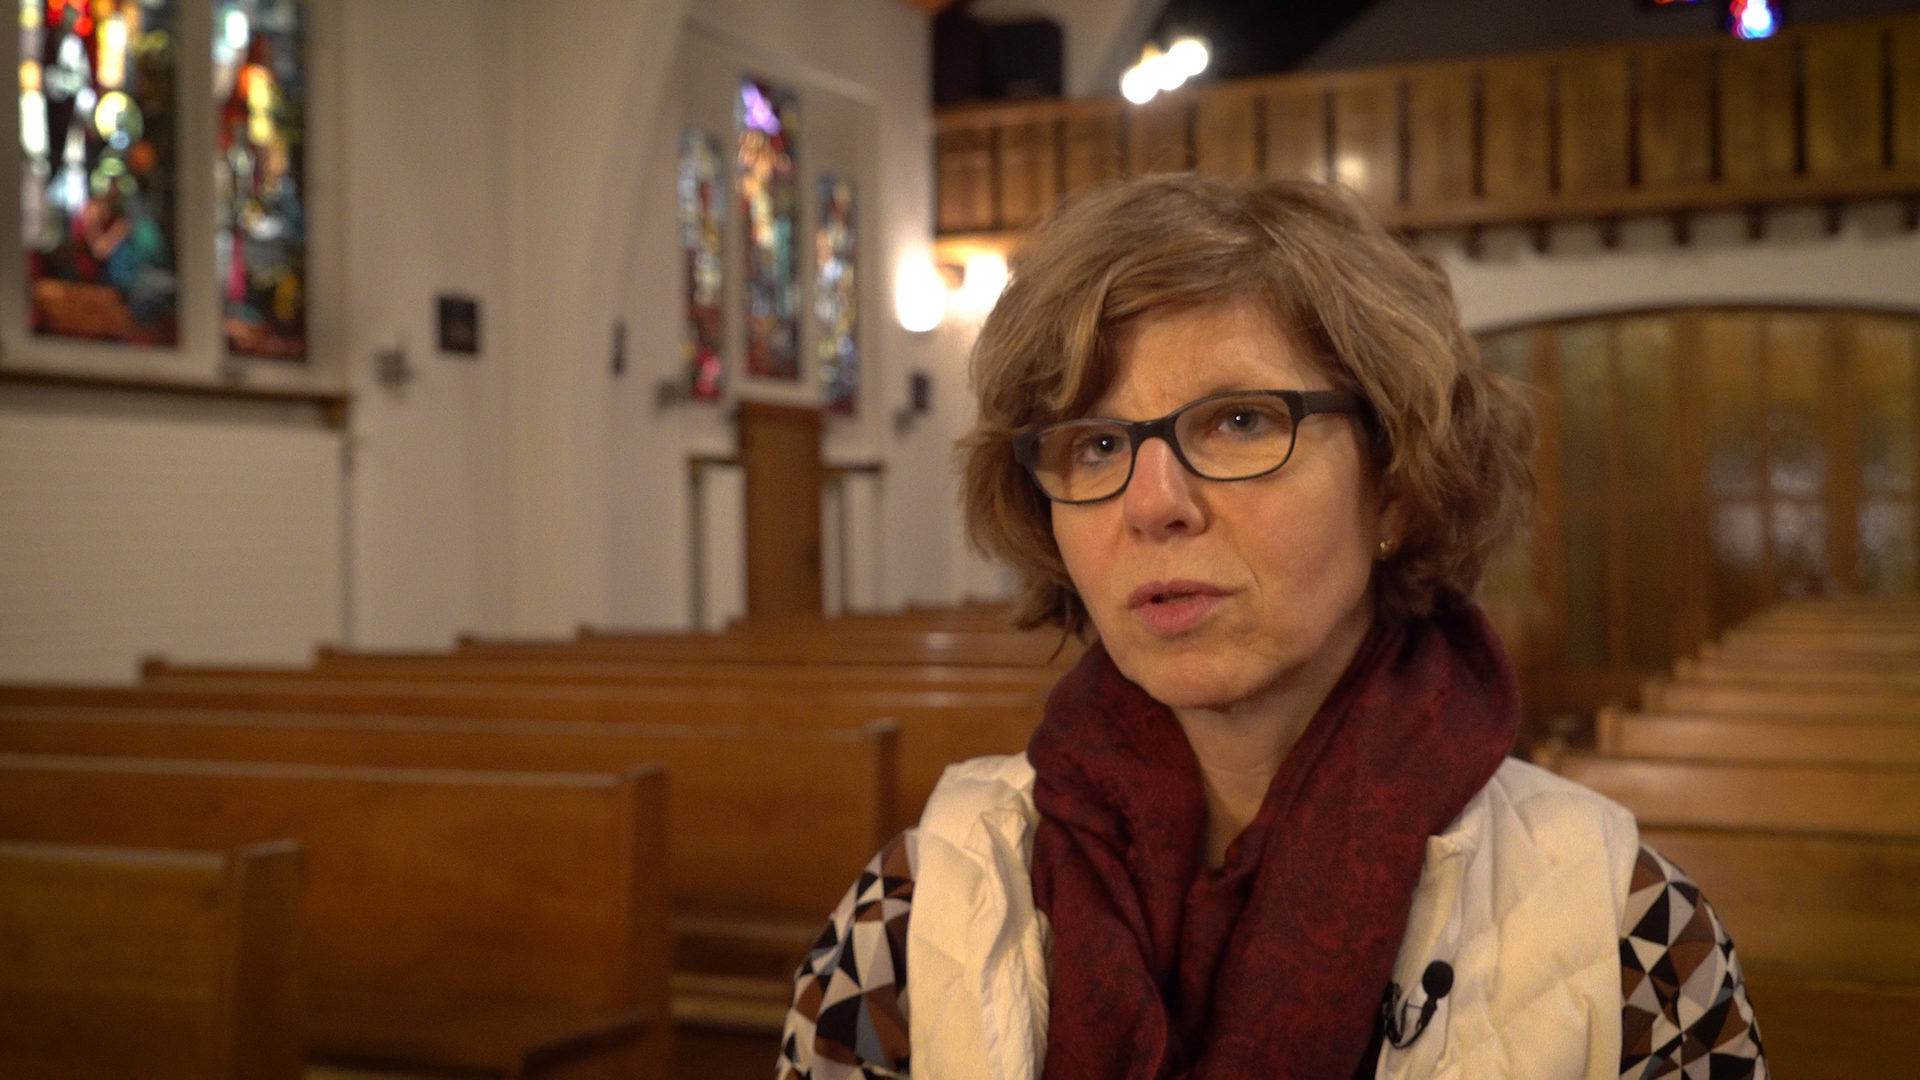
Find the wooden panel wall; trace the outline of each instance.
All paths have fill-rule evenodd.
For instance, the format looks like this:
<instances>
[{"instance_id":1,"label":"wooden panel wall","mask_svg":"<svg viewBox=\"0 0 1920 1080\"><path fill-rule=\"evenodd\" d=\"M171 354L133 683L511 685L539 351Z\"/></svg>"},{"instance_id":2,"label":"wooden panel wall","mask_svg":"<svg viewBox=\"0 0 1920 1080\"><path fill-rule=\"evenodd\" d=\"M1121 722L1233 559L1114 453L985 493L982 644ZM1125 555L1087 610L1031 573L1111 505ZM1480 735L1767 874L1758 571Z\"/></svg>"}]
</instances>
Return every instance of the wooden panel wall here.
<instances>
[{"instance_id":1,"label":"wooden panel wall","mask_svg":"<svg viewBox=\"0 0 1920 1080\"><path fill-rule=\"evenodd\" d=\"M1482 340L1489 363L1542 389L1542 437L1535 466L1540 492L1529 571L1489 579L1497 604L1544 612L1539 633L1521 649L1537 661L1535 698L1547 708L1587 708L1633 693L1639 681L1775 599L1816 595L1914 595L1920 588L1920 314L1828 310L1723 308L1643 312L1518 328Z\"/></svg>"},{"instance_id":2,"label":"wooden panel wall","mask_svg":"<svg viewBox=\"0 0 1920 1080\"><path fill-rule=\"evenodd\" d=\"M998 232L1020 228L1061 188L1070 193L1107 177L1189 167L1226 178L1259 175L1336 179L1354 188L1392 227L1418 229L1890 196L1920 197L1920 15L1810 25L1760 43L1715 37L1217 84L1165 95L1137 108L1116 100L967 108L937 118L941 232Z\"/></svg>"}]
</instances>

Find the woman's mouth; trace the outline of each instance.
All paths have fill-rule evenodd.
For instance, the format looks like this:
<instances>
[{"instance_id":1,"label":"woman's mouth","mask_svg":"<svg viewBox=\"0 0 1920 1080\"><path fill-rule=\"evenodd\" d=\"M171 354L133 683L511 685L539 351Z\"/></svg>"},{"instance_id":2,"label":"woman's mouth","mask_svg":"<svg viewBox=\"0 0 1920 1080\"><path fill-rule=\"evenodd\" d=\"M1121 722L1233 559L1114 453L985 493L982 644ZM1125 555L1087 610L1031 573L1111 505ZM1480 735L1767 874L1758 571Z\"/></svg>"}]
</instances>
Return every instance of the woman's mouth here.
<instances>
[{"instance_id":1,"label":"woman's mouth","mask_svg":"<svg viewBox=\"0 0 1920 1080\"><path fill-rule=\"evenodd\" d=\"M1173 635L1187 632L1204 620L1226 595L1226 591L1208 583L1188 581L1163 581L1143 585L1129 594L1127 605L1130 611L1151 632L1161 635Z\"/></svg>"}]
</instances>

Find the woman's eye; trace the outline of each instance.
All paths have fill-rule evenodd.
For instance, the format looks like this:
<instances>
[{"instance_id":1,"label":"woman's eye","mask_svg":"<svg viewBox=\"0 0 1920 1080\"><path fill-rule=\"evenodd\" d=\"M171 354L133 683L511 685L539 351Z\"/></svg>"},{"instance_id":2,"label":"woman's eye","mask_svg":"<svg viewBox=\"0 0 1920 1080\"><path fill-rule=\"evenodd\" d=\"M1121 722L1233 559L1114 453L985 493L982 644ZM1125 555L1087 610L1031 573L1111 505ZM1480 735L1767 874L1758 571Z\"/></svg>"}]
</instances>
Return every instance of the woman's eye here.
<instances>
[{"instance_id":1,"label":"woman's eye","mask_svg":"<svg viewBox=\"0 0 1920 1080\"><path fill-rule=\"evenodd\" d=\"M1277 425L1277 417L1269 410L1247 407L1240 407L1222 411L1214 428L1220 433L1241 436L1251 436L1271 434Z\"/></svg>"},{"instance_id":2,"label":"woman's eye","mask_svg":"<svg viewBox=\"0 0 1920 1080\"><path fill-rule=\"evenodd\" d=\"M1110 459L1120 451L1123 440L1113 432L1085 434L1075 440L1072 457L1078 464L1098 464Z\"/></svg>"}]
</instances>

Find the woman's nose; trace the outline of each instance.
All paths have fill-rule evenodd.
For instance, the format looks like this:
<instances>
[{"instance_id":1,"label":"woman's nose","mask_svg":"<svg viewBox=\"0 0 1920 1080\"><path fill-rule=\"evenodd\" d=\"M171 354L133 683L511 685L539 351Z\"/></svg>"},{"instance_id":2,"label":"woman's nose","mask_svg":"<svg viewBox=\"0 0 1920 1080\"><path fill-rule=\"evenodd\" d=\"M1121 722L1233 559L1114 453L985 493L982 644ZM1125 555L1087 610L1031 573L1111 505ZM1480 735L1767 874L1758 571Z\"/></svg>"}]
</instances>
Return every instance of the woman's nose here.
<instances>
[{"instance_id":1,"label":"woman's nose","mask_svg":"<svg viewBox=\"0 0 1920 1080\"><path fill-rule=\"evenodd\" d=\"M1122 497L1125 518L1129 528L1153 537L1196 531L1204 526L1205 520L1196 485L1200 480L1185 469L1165 438L1150 438L1138 448L1131 479Z\"/></svg>"}]
</instances>

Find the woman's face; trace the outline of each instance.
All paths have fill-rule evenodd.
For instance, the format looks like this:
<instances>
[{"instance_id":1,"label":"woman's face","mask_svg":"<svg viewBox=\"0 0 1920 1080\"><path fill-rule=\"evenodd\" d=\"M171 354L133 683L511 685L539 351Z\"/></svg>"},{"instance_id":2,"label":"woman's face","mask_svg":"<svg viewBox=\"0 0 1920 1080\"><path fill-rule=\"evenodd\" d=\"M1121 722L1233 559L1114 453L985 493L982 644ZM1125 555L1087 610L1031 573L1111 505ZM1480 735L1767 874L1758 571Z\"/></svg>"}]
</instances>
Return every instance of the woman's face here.
<instances>
[{"instance_id":1,"label":"woman's face","mask_svg":"<svg viewBox=\"0 0 1920 1080\"><path fill-rule=\"evenodd\" d=\"M1378 543L1389 535L1367 465L1363 428L1355 415L1315 414L1300 423L1292 456L1280 471L1233 483L1205 480L1186 471L1162 438L1141 445L1130 482L1120 495L1096 504L1051 506L1054 534L1069 573L1106 648L1121 671L1156 699L1176 709L1255 709L1298 685L1329 685L1343 671L1371 619L1370 576ZM1301 353L1262 308L1248 302L1142 316L1119 340L1116 377L1092 415L1132 420L1160 417L1202 396L1237 390L1334 389L1329 377Z\"/></svg>"}]
</instances>

